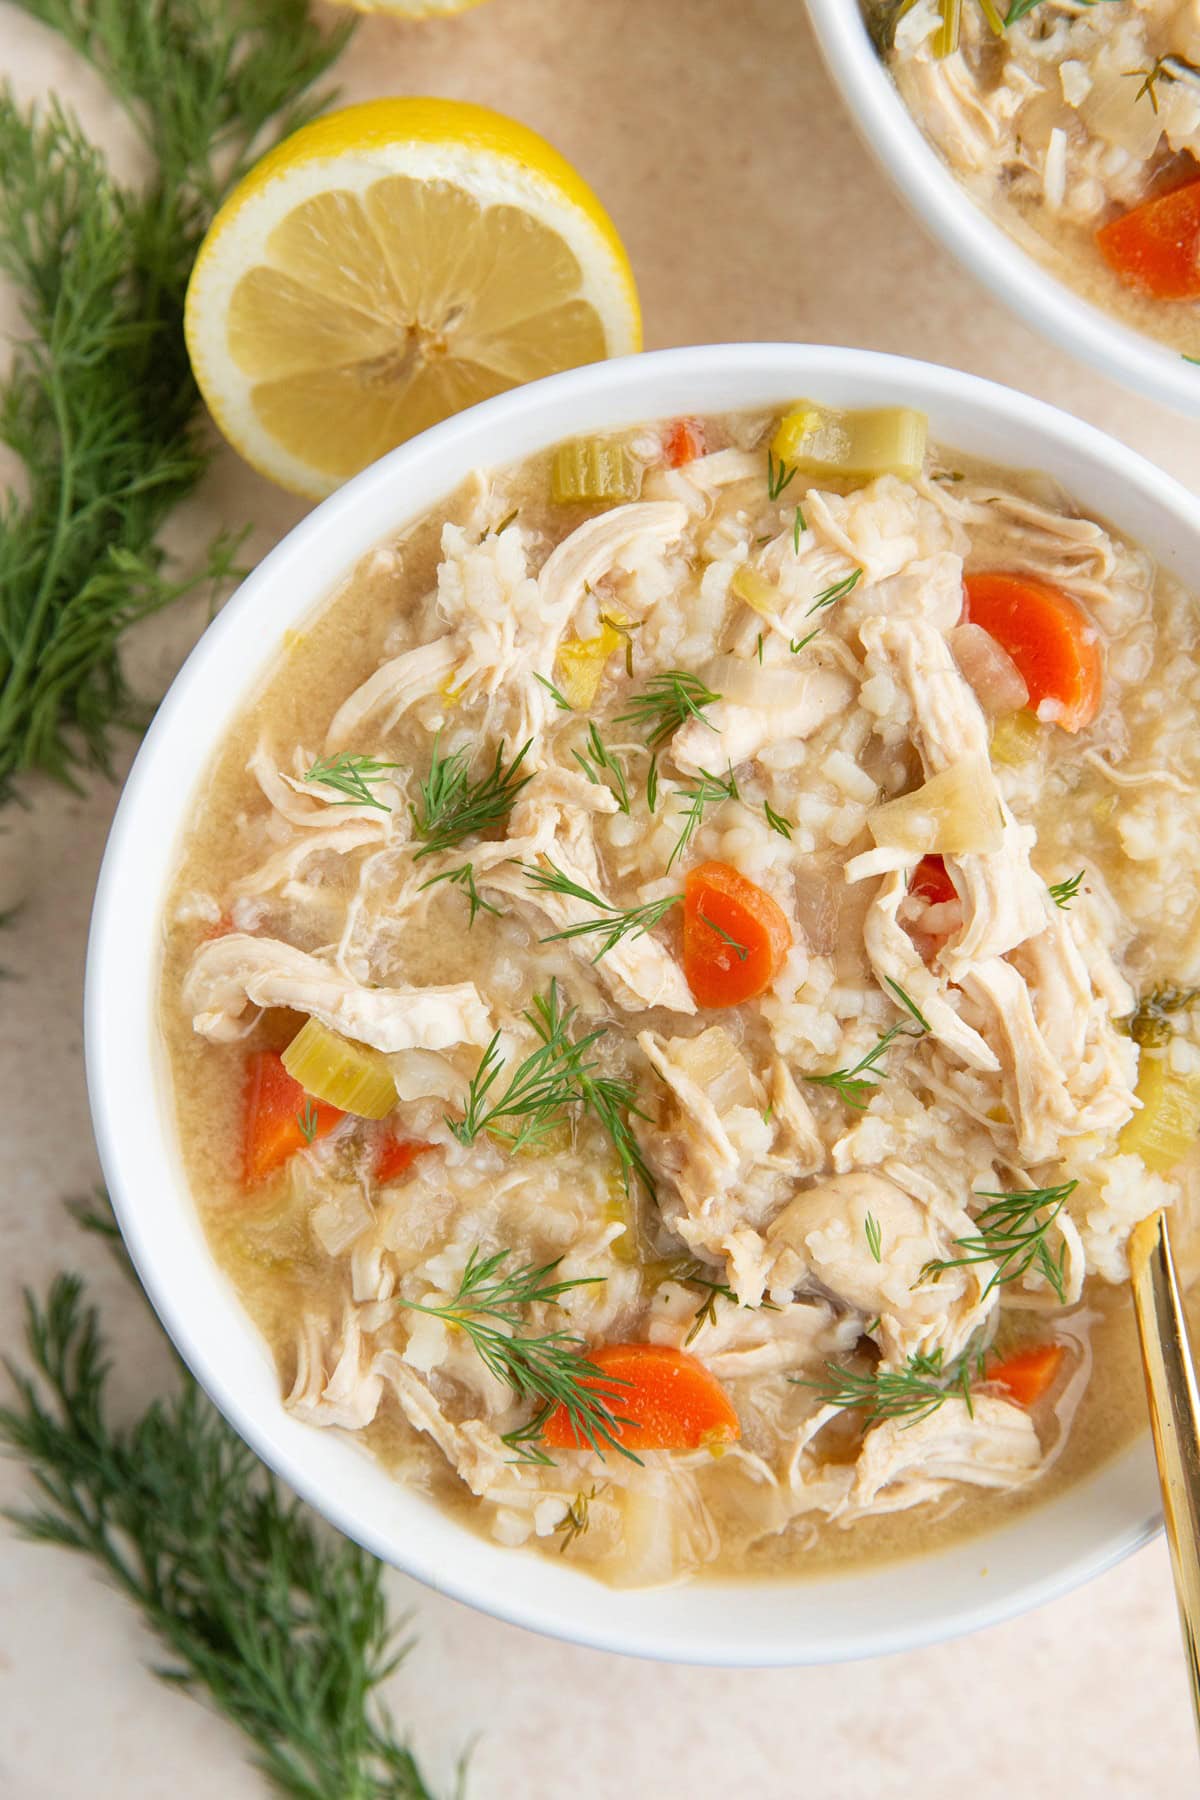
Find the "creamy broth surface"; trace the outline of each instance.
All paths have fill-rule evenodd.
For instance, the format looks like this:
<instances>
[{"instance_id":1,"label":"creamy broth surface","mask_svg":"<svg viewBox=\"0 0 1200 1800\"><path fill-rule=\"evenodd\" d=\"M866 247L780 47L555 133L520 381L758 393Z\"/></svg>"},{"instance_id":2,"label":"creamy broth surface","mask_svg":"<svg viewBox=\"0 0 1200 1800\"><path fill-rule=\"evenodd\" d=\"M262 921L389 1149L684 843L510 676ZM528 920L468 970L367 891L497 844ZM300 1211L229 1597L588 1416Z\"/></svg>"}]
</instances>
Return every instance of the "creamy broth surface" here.
<instances>
[{"instance_id":1,"label":"creamy broth surface","mask_svg":"<svg viewBox=\"0 0 1200 1800\"><path fill-rule=\"evenodd\" d=\"M513 1551L560 1554L616 1585L647 1585L707 1573L795 1574L914 1553L1013 1516L1096 1468L1140 1430L1143 1406L1125 1285L1128 1231L1159 1204L1176 1206L1189 1259L1191 1160L1156 1117L1200 1123L1197 885L1196 604L1149 559L1043 477L994 468L930 444L919 474L816 478L774 457L779 414L650 425L606 442L622 489L607 502L556 501L557 452L472 478L429 517L374 552L286 645L226 739L193 804L164 928L161 1019L185 1164L211 1246L271 1350L285 1404L315 1428L355 1432L390 1470ZM571 1356L655 1344L714 1387L737 1424L635 1452L554 1441L554 1419L485 1366L471 1333L447 1316L473 1256L573 1284L510 1315L503 1329L525 1339L565 1333ZM1037 693L974 613L998 571L1064 597L1101 681L1086 723ZM310 1015L392 1075L399 1098L383 1119L330 1115L299 1088L263 1138L251 1071L276 1068ZM493 1104L542 1042L534 1025L551 995L569 1044L594 1033L588 1078L617 1084L617 1119L569 1091L532 1144L512 1144L528 1114L469 1129L490 1056ZM430 838L430 765L457 755L472 784L511 770L512 803L451 844ZM759 941L712 924L724 892L714 866L750 885L749 922L784 920L762 987L744 999ZM1028 1263L1006 1262L989 1209L1001 1194L1018 1206ZM598 926L661 903L608 948ZM692 709L647 711L682 678ZM360 773L348 789L321 781L320 768ZM696 1003L708 979L729 1003Z\"/></svg>"}]
</instances>

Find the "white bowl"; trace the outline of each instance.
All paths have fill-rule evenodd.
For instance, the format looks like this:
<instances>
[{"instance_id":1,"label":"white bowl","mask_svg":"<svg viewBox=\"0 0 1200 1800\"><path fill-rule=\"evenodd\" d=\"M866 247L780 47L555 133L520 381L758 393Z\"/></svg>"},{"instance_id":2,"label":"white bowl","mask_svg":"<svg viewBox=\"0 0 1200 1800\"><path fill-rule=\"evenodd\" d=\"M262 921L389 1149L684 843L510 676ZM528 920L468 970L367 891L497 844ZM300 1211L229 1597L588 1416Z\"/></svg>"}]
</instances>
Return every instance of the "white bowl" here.
<instances>
[{"instance_id":1,"label":"white bowl","mask_svg":"<svg viewBox=\"0 0 1200 1800\"><path fill-rule=\"evenodd\" d=\"M206 1245L177 1148L155 1012L162 911L195 791L233 718L272 664L285 633L319 605L365 551L447 496L471 468L509 462L576 433L613 429L664 416L780 406L800 395L840 405L904 405L925 409L940 442L1007 464L1041 468L1144 545L1182 580L1200 589L1200 517L1191 495L1127 448L1040 402L959 372L879 354L796 346L740 345L666 351L582 368L514 391L442 424L381 460L323 503L268 556L202 637L157 713L125 788L101 871L90 938L86 999L86 1063L99 1152L131 1257L176 1346L214 1401L266 1462L351 1538L434 1588L503 1618L583 1644L673 1660L732 1665L788 1665L895 1651L991 1623L1062 1593L1141 1546L1158 1526L1158 1489L1144 1440L1062 1497L1007 1527L917 1560L803 1581L701 1582L659 1591L621 1592L605 1588L556 1557L546 1559L488 1543L388 1476L347 1439L302 1425L283 1411L273 1363Z\"/></svg>"},{"instance_id":2,"label":"white bowl","mask_svg":"<svg viewBox=\"0 0 1200 1800\"><path fill-rule=\"evenodd\" d=\"M1179 353L1122 323L1066 286L1020 247L964 189L916 124L885 68L867 30L857 0L808 0L809 14L828 69L861 136L903 198L938 238L981 282L1006 302L1024 321L1104 373L1145 396L1188 415L1200 415L1200 371L1189 369Z\"/></svg>"}]
</instances>

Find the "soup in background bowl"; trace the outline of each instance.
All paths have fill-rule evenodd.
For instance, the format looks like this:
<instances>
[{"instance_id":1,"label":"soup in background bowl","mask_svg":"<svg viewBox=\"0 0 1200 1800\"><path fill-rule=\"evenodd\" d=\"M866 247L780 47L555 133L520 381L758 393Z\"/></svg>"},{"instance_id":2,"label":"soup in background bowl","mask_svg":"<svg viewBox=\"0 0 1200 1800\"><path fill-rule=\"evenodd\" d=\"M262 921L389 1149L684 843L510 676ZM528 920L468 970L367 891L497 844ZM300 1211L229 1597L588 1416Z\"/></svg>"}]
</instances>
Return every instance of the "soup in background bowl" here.
<instances>
[{"instance_id":1,"label":"soup in background bowl","mask_svg":"<svg viewBox=\"0 0 1200 1800\"><path fill-rule=\"evenodd\" d=\"M1020 396L896 359L765 346L668 353L553 380L447 425L354 481L269 558L197 649L160 713L123 800L98 899L89 982L89 1065L102 1150L133 1253L185 1356L254 1444L337 1522L402 1566L505 1616L608 1646L723 1661L794 1661L908 1644L1007 1611L1085 1574L1140 1539L1152 1506L1124 1290L1124 1242L1135 1219L1186 1191L1195 897L1187 841L1197 550L1184 496L1130 453ZM190 798L178 769L207 771Z\"/></svg>"}]
</instances>

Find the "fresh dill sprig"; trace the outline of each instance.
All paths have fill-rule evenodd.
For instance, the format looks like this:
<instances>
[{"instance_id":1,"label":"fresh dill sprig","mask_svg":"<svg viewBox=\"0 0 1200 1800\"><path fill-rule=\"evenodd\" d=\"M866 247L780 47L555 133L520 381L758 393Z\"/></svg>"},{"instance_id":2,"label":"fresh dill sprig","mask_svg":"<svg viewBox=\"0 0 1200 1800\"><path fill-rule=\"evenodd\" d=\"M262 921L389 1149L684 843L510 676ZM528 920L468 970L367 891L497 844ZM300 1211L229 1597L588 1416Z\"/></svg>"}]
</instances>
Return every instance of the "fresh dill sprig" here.
<instances>
[{"instance_id":1,"label":"fresh dill sprig","mask_svg":"<svg viewBox=\"0 0 1200 1800\"><path fill-rule=\"evenodd\" d=\"M484 1131L516 1152L542 1140L561 1123L569 1107L583 1102L580 1080L597 1069L587 1053L604 1034L603 1026L574 1041L570 1034L576 1008L561 1005L557 981L553 979L546 994L534 997L532 1010L523 1014L539 1040L537 1048L510 1070L500 1051L500 1032L494 1033L469 1084L466 1107L462 1120L445 1119L457 1141L468 1147ZM498 1089L499 1077L508 1070L504 1088Z\"/></svg>"},{"instance_id":2,"label":"fresh dill sprig","mask_svg":"<svg viewBox=\"0 0 1200 1800\"><path fill-rule=\"evenodd\" d=\"M534 671L534 679L550 693L558 710L569 712L574 710L557 686L551 680Z\"/></svg>"},{"instance_id":3,"label":"fresh dill sprig","mask_svg":"<svg viewBox=\"0 0 1200 1800\"><path fill-rule=\"evenodd\" d=\"M874 1089L887 1073L879 1066L887 1051L900 1038L915 1038L925 1035L930 1029L928 1023L903 989L889 980L888 984L917 1027L914 1031L902 1020L888 1029L854 1066L821 1074L806 1074L802 1078L810 1084L830 1087L837 1091L845 1103L856 1110L865 1110Z\"/></svg>"},{"instance_id":4,"label":"fresh dill sprig","mask_svg":"<svg viewBox=\"0 0 1200 1800\"><path fill-rule=\"evenodd\" d=\"M388 1625L382 1565L347 1540L327 1534L297 1501L288 1497L184 1371L178 1392L156 1401L132 1425L113 1422L107 1392L109 1358L95 1309L85 1304L79 1278L62 1275L42 1303L25 1295L28 1371L8 1362L13 1399L0 1409L0 1443L29 1469L38 1492L34 1504L8 1516L29 1540L70 1549L87 1556L130 1601L167 1649L160 1677L211 1704L246 1735L274 1792L298 1800L353 1794L361 1800L432 1800L412 1753L398 1740L377 1695L406 1652Z\"/></svg>"},{"instance_id":5,"label":"fresh dill sprig","mask_svg":"<svg viewBox=\"0 0 1200 1800\"><path fill-rule=\"evenodd\" d=\"M519 772L533 741L529 739L505 768L503 741L497 748L492 765L476 780L470 776L471 750L465 747L443 757L435 741L429 776L418 784L419 803L409 805L415 835L424 841L414 861L456 845L469 836L480 834L504 823L517 797L533 776Z\"/></svg>"},{"instance_id":6,"label":"fresh dill sprig","mask_svg":"<svg viewBox=\"0 0 1200 1800\"><path fill-rule=\"evenodd\" d=\"M563 1294L604 1280L602 1276L552 1280L561 1259L542 1265L526 1264L505 1268L512 1253L506 1249L484 1257L476 1246L469 1255L455 1294L446 1302L433 1305L397 1298L400 1307L441 1319L463 1331L491 1376L508 1386L518 1400L535 1402L541 1424L561 1405L577 1438L603 1457L605 1445L637 1464L641 1460L619 1442L619 1429L628 1422L612 1411L608 1401L620 1401L619 1388L630 1385L621 1378L607 1375L585 1357L585 1339L560 1329L536 1334L524 1330L529 1306L557 1304ZM505 1441L518 1444L523 1440L514 1432Z\"/></svg>"},{"instance_id":7,"label":"fresh dill sprig","mask_svg":"<svg viewBox=\"0 0 1200 1800\"><path fill-rule=\"evenodd\" d=\"M1076 875L1068 879L1049 885L1048 891L1058 908L1067 909L1071 900L1077 896L1086 873L1082 868Z\"/></svg>"},{"instance_id":8,"label":"fresh dill sprig","mask_svg":"<svg viewBox=\"0 0 1200 1800\"><path fill-rule=\"evenodd\" d=\"M921 1035L928 1033L931 1029L929 1022L903 987L891 977L885 975L884 982L896 1002L910 1015L918 1027Z\"/></svg>"},{"instance_id":9,"label":"fresh dill sprig","mask_svg":"<svg viewBox=\"0 0 1200 1800\"><path fill-rule=\"evenodd\" d=\"M667 1278L680 1285L699 1289L704 1297L694 1316L689 1330L684 1340L684 1347L689 1347L705 1326L715 1324L717 1301L723 1299L735 1306L739 1304L736 1293L727 1283L714 1280L707 1271L705 1265L694 1259L683 1259L672 1264L667 1273Z\"/></svg>"},{"instance_id":10,"label":"fresh dill sprig","mask_svg":"<svg viewBox=\"0 0 1200 1800\"><path fill-rule=\"evenodd\" d=\"M656 811L658 792L658 761L657 754L652 754L647 771L646 782L646 798L647 810L652 814Z\"/></svg>"},{"instance_id":11,"label":"fresh dill sprig","mask_svg":"<svg viewBox=\"0 0 1200 1800\"><path fill-rule=\"evenodd\" d=\"M71 786L85 766L111 773L114 732L143 729L149 712L128 687L118 646L129 627L208 583L215 593L236 576L237 535L219 534L189 571L169 576L158 534L168 514L198 484L211 456L182 331L185 290L201 240L222 197L258 156L320 109L324 96L302 98L348 41L346 28L325 35L309 18L304 0L122 0L19 0L25 10L62 35L95 69L132 121L149 154L149 177L136 188L121 186L70 115L56 102L28 111L0 87L0 273L11 285L23 326L0 384L0 434L22 469L0 506L0 798L9 794L14 775L37 770Z\"/></svg>"},{"instance_id":12,"label":"fresh dill sprig","mask_svg":"<svg viewBox=\"0 0 1200 1800\"><path fill-rule=\"evenodd\" d=\"M597 909L597 916L577 922L542 938L541 943L568 940L583 936L602 935L602 941L592 960L597 962L627 936L640 936L659 923L666 913L683 901L683 894L677 893L631 908L621 908L573 880L547 857L545 868L522 864L527 881L539 890L579 900Z\"/></svg>"},{"instance_id":13,"label":"fresh dill sprig","mask_svg":"<svg viewBox=\"0 0 1200 1800\"><path fill-rule=\"evenodd\" d=\"M1142 996L1133 1012L1114 1021L1118 1028L1143 1048L1157 1048L1169 1042L1174 1033L1171 1015L1191 1008L1200 998L1200 988L1182 988L1170 983L1159 984Z\"/></svg>"},{"instance_id":14,"label":"fresh dill sprig","mask_svg":"<svg viewBox=\"0 0 1200 1800\"><path fill-rule=\"evenodd\" d=\"M614 632L624 642L624 664L627 677L632 678L634 674L634 663L633 659L634 645L633 632L636 626L601 611L599 615L599 622Z\"/></svg>"},{"instance_id":15,"label":"fresh dill sprig","mask_svg":"<svg viewBox=\"0 0 1200 1800\"><path fill-rule=\"evenodd\" d=\"M422 892L441 883L448 883L458 888L464 893L469 905L468 928L472 927L480 911L502 917L500 908L484 899L479 893L476 884L473 864L469 862L457 867L443 871L422 884L418 891Z\"/></svg>"},{"instance_id":16,"label":"fresh dill sprig","mask_svg":"<svg viewBox=\"0 0 1200 1800\"><path fill-rule=\"evenodd\" d=\"M868 1211L864 1220L864 1233L870 1253L874 1261L879 1265L882 1261L882 1243L881 1226L873 1214Z\"/></svg>"},{"instance_id":17,"label":"fresh dill sprig","mask_svg":"<svg viewBox=\"0 0 1200 1800\"><path fill-rule=\"evenodd\" d=\"M315 1103L310 1098L297 1116L297 1123L306 1143L311 1146L315 1138L319 1123L319 1118Z\"/></svg>"},{"instance_id":18,"label":"fresh dill sprig","mask_svg":"<svg viewBox=\"0 0 1200 1800\"><path fill-rule=\"evenodd\" d=\"M326 787L345 797L328 802L331 806L363 804L372 806L389 813L392 809L372 791L372 785L385 779L388 773L401 765L354 753L340 753L332 757L320 759L309 768L302 779L307 783Z\"/></svg>"},{"instance_id":19,"label":"fresh dill sprig","mask_svg":"<svg viewBox=\"0 0 1200 1800\"><path fill-rule=\"evenodd\" d=\"M711 931L732 948L739 961L745 961L749 953L749 946L743 944L720 925L699 909L698 917Z\"/></svg>"},{"instance_id":20,"label":"fresh dill sprig","mask_svg":"<svg viewBox=\"0 0 1200 1800\"><path fill-rule=\"evenodd\" d=\"M705 770L701 770L699 777L691 783L676 787L673 794L684 802L682 827L667 862L668 872L691 841L708 807L726 800L738 800L740 796L732 768L725 777L718 777Z\"/></svg>"},{"instance_id":21,"label":"fresh dill sprig","mask_svg":"<svg viewBox=\"0 0 1200 1800\"><path fill-rule=\"evenodd\" d=\"M1060 1185L1023 1192L1003 1191L981 1191L979 1197L993 1202L974 1220L978 1231L955 1241L963 1255L929 1262L921 1272L935 1279L947 1269L995 1261L996 1268L984 1291L984 1298L996 1287L1020 1279L1032 1268L1046 1279L1061 1305L1065 1299L1065 1242L1060 1243L1057 1257L1051 1252L1047 1239L1050 1230L1078 1182L1074 1179Z\"/></svg>"},{"instance_id":22,"label":"fresh dill sprig","mask_svg":"<svg viewBox=\"0 0 1200 1800\"><path fill-rule=\"evenodd\" d=\"M614 723L628 724L641 732L648 747L655 750L689 718L696 718L715 731L702 709L720 700L721 696L711 691L696 674L682 670L670 670L652 677L639 695L633 697L624 711L616 716Z\"/></svg>"},{"instance_id":23,"label":"fresh dill sprig","mask_svg":"<svg viewBox=\"0 0 1200 1800\"><path fill-rule=\"evenodd\" d=\"M952 1394L962 1398L973 1417L971 1377L979 1371L979 1358L967 1354L949 1367L944 1366L944 1352L940 1347L930 1353L913 1353L899 1371L879 1367L863 1373L832 1362L826 1363L824 1380L817 1382L798 1377L787 1378L795 1384L814 1389L817 1404L864 1412L868 1426L888 1419L905 1419L913 1425L936 1411Z\"/></svg>"},{"instance_id":24,"label":"fresh dill sprig","mask_svg":"<svg viewBox=\"0 0 1200 1800\"><path fill-rule=\"evenodd\" d=\"M769 447L767 454L768 465L767 478L768 497L772 501L777 501L793 480L797 472L794 466L789 468L782 457L776 458Z\"/></svg>"},{"instance_id":25,"label":"fresh dill sprig","mask_svg":"<svg viewBox=\"0 0 1200 1800\"><path fill-rule=\"evenodd\" d=\"M630 1123L634 1117L646 1120L647 1116L638 1105L632 1084L620 1077L596 1074L588 1070L581 1078L580 1085L583 1105L608 1135L618 1159L626 1191L630 1192L636 1178L652 1201L657 1197L656 1182L645 1160Z\"/></svg>"},{"instance_id":26,"label":"fresh dill sprig","mask_svg":"<svg viewBox=\"0 0 1200 1800\"><path fill-rule=\"evenodd\" d=\"M862 577L863 571L861 567L854 570L840 581L833 584L814 597L803 616L807 618L833 605L852 591ZM797 654L809 645L820 633L820 625L798 639L790 640L789 649L791 654Z\"/></svg>"},{"instance_id":27,"label":"fresh dill sprig","mask_svg":"<svg viewBox=\"0 0 1200 1800\"><path fill-rule=\"evenodd\" d=\"M790 842L792 835L792 827L768 802L764 801L764 816L770 828Z\"/></svg>"},{"instance_id":28,"label":"fresh dill sprig","mask_svg":"<svg viewBox=\"0 0 1200 1800\"><path fill-rule=\"evenodd\" d=\"M563 1540L560 1546L560 1554L564 1553L577 1538L587 1532L590 1527L590 1502L595 1499L600 1491L599 1485L593 1485L588 1492L579 1491L564 1515L555 1527L555 1534L563 1533Z\"/></svg>"},{"instance_id":29,"label":"fresh dill sprig","mask_svg":"<svg viewBox=\"0 0 1200 1800\"><path fill-rule=\"evenodd\" d=\"M572 754L588 780L598 786L609 786L615 797L619 809L625 816L630 814L630 800L625 772L618 758L604 745L595 723L590 722L588 729L586 750L574 749ZM604 773L611 777L611 785L603 780Z\"/></svg>"},{"instance_id":30,"label":"fresh dill sprig","mask_svg":"<svg viewBox=\"0 0 1200 1800\"><path fill-rule=\"evenodd\" d=\"M807 530L807 523L801 505L797 503L793 526L793 546L795 554L799 554L801 534Z\"/></svg>"},{"instance_id":31,"label":"fresh dill sprig","mask_svg":"<svg viewBox=\"0 0 1200 1800\"><path fill-rule=\"evenodd\" d=\"M495 527L489 527L483 532L483 537L494 536L499 536L518 519L520 509L518 507L512 509Z\"/></svg>"}]
</instances>

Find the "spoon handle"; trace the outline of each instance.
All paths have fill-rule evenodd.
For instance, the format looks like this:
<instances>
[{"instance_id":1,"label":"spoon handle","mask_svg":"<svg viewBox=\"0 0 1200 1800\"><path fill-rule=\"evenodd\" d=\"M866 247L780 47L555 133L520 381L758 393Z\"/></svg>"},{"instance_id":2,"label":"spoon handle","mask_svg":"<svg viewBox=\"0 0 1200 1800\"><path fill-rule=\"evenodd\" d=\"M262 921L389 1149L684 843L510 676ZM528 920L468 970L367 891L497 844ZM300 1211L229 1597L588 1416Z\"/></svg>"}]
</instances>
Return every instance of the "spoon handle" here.
<instances>
[{"instance_id":1,"label":"spoon handle","mask_svg":"<svg viewBox=\"0 0 1200 1800\"><path fill-rule=\"evenodd\" d=\"M1153 1439L1162 1489L1166 1532L1172 1561L1194 1712L1200 1732L1200 1392L1165 1215L1161 1210L1139 1223L1131 1236L1129 1250L1132 1288L1140 1338Z\"/></svg>"}]
</instances>

